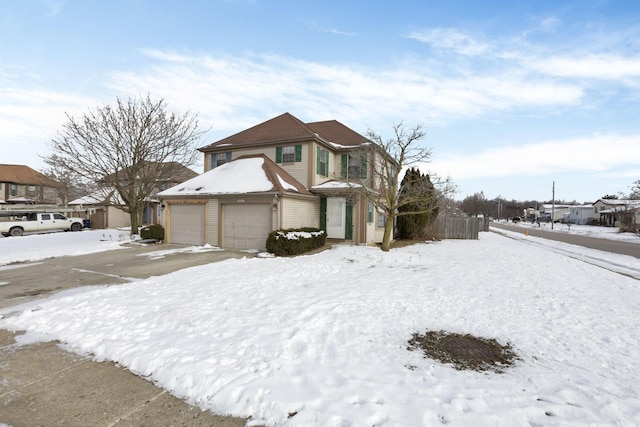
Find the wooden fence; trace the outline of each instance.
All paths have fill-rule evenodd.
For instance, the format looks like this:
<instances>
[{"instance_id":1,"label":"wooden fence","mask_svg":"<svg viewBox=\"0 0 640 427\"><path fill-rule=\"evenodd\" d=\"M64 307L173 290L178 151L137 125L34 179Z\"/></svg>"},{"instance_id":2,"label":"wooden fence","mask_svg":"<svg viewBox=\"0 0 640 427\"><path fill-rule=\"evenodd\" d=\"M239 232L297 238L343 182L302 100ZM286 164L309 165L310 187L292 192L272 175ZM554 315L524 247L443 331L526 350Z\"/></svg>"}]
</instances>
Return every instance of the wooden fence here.
<instances>
[{"instance_id":1,"label":"wooden fence","mask_svg":"<svg viewBox=\"0 0 640 427\"><path fill-rule=\"evenodd\" d=\"M434 225L437 225L437 233L438 239L478 239L479 231L489 231L489 220L484 218L454 217L439 216Z\"/></svg>"}]
</instances>

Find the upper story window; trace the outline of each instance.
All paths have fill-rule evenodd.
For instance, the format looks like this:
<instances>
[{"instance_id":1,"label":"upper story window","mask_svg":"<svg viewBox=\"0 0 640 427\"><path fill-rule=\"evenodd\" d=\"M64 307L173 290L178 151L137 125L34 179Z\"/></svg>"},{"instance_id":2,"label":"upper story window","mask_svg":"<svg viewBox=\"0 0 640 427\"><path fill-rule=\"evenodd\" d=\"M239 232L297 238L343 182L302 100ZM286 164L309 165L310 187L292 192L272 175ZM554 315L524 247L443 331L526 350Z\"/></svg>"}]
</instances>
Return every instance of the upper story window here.
<instances>
[{"instance_id":1,"label":"upper story window","mask_svg":"<svg viewBox=\"0 0 640 427\"><path fill-rule=\"evenodd\" d=\"M18 186L15 184L10 184L10 187L9 192L10 196L17 196L18 194Z\"/></svg>"},{"instance_id":2,"label":"upper story window","mask_svg":"<svg viewBox=\"0 0 640 427\"><path fill-rule=\"evenodd\" d=\"M212 153L211 156L211 169L215 168L224 164L231 161L231 152L227 152L223 153Z\"/></svg>"},{"instance_id":3,"label":"upper story window","mask_svg":"<svg viewBox=\"0 0 640 427\"><path fill-rule=\"evenodd\" d=\"M316 173L323 176L328 177L329 175L329 153L327 150L317 147L317 158Z\"/></svg>"},{"instance_id":4,"label":"upper story window","mask_svg":"<svg viewBox=\"0 0 640 427\"><path fill-rule=\"evenodd\" d=\"M36 186L29 185L28 187L27 185L27 196L35 196L36 194Z\"/></svg>"},{"instance_id":5,"label":"upper story window","mask_svg":"<svg viewBox=\"0 0 640 427\"><path fill-rule=\"evenodd\" d=\"M349 179L354 178L358 178L363 179L367 178L367 157L366 153L353 153L351 154L343 154L341 160L342 171L341 172L342 178Z\"/></svg>"},{"instance_id":6,"label":"upper story window","mask_svg":"<svg viewBox=\"0 0 640 427\"><path fill-rule=\"evenodd\" d=\"M302 145L276 147L276 163L287 163L302 162Z\"/></svg>"}]
</instances>

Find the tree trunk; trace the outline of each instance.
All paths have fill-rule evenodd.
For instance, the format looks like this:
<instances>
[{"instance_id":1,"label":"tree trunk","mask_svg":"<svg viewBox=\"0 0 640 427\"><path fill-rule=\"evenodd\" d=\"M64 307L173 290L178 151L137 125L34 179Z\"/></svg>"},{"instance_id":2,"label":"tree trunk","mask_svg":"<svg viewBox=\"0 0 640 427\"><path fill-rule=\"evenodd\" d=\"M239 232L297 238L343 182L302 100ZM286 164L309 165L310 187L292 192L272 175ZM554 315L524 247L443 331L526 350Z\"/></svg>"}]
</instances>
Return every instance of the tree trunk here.
<instances>
[{"instance_id":1,"label":"tree trunk","mask_svg":"<svg viewBox=\"0 0 640 427\"><path fill-rule=\"evenodd\" d=\"M393 236L392 236L394 220L394 215L388 215L385 224L383 239L381 247L382 251L388 252L390 248L390 244Z\"/></svg>"},{"instance_id":2,"label":"tree trunk","mask_svg":"<svg viewBox=\"0 0 640 427\"><path fill-rule=\"evenodd\" d=\"M138 230L140 225L140 218L139 212L137 208L130 210L130 215L131 229L130 234L131 236L136 235L138 234Z\"/></svg>"}]
</instances>

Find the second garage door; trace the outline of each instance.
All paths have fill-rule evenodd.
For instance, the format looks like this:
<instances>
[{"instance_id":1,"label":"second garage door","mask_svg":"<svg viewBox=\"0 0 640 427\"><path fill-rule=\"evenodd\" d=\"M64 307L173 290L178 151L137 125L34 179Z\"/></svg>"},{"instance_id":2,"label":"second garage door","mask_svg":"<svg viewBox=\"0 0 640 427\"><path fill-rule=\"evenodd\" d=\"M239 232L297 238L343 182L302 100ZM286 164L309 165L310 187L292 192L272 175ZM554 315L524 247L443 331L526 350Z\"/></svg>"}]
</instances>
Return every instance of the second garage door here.
<instances>
[{"instance_id":1,"label":"second garage door","mask_svg":"<svg viewBox=\"0 0 640 427\"><path fill-rule=\"evenodd\" d=\"M206 230L205 226L206 210L204 204L173 204L170 208L170 243L188 244L195 245L203 245L206 240Z\"/></svg>"},{"instance_id":2,"label":"second garage door","mask_svg":"<svg viewBox=\"0 0 640 427\"><path fill-rule=\"evenodd\" d=\"M223 205L223 247L233 249L251 249L264 250L267 237L271 230L271 204L235 204L233 205Z\"/></svg>"}]
</instances>

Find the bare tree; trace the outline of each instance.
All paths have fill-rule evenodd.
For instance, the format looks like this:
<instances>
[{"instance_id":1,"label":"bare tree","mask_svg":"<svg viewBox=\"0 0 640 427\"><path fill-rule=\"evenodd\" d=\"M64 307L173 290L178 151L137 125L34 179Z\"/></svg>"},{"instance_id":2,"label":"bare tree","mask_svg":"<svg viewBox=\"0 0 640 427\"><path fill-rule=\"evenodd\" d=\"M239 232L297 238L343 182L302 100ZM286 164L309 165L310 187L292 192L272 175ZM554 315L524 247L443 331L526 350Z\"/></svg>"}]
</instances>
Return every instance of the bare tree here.
<instances>
[{"instance_id":1,"label":"bare tree","mask_svg":"<svg viewBox=\"0 0 640 427\"><path fill-rule=\"evenodd\" d=\"M198 155L193 143L206 132L198 129L197 115L190 112L180 115L168 111L166 102L162 99L153 100L148 96L124 101L119 98L114 106L104 105L88 112L78 119L67 114L67 121L51 144L53 154L44 160L49 164L55 164L85 182L99 184L102 188L115 190L120 197L110 197L110 203L130 214L132 234L136 234L145 204L156 189L158 182L172 173L171 167L194 165Z\"/></svg>"},{"instance_id":2,"label":"bare tree","mask_svg":"<svg viewBox=\"0 0 640 427\"><path fill-rule=\"evenodd\" d=\"M640 200L640 179L635 181L634 181L631 187L631 191L629 194L628 199L633 200Z\"/></svg>"},{"instance_id":3,"label":"bare tree","mask_svg":"<svg viewBox=\"0 0 640 427\"><path fill-rule=\"evenodd\" d=\"M92 192L96 189L95 184L82 179L75 171L68 168L65 161L57 155L54 154L48 157L43 157L46 166L41 172L46 176L54 181L58 184L54 189L56 198L61 205L66 206L72 200Z\"/></svg>"},{"instance_id":4,"label":"bare tree","mask_svg":"<svg viewBox=\"0 0 640 427\"><path fill-rule=\"evenodd\" d=\"M367 171L371 174L357 176L354 180L357 185L352 185L353 189L364 197L375 206L377 210L383 212L386 218L383 239L381 247L383 251L389 251L396 218L401 215L421 214L434 209L433 204L423 201L426 192L417 186L412 188L401 189L399 177L404 169L422 162L429 162L432 150L416 145L426 135L420 124L407 130L402 122L393 126L394 137L385 141L376 132L369 130L366 135L372 143L368 150L368 161L366 165ZM450 180L442 181L431 174L431 179L435 187L444 188L443 184L450 184ZM407 210L400 212L400 207L412 204L417 206L416 210Z\"/></svg>"}]
</instances>

